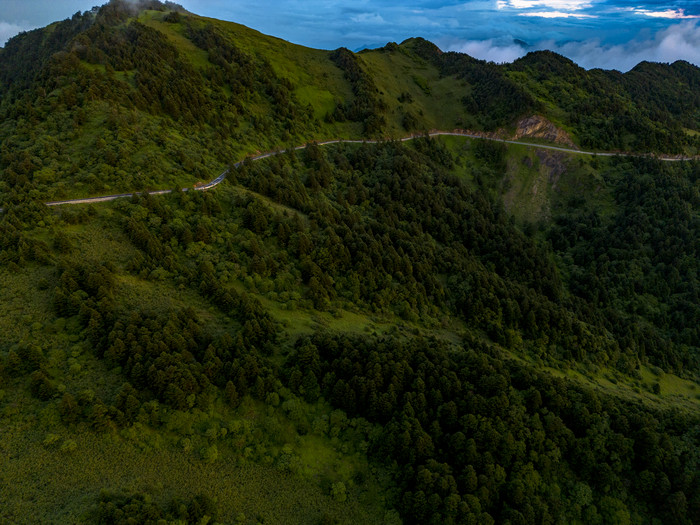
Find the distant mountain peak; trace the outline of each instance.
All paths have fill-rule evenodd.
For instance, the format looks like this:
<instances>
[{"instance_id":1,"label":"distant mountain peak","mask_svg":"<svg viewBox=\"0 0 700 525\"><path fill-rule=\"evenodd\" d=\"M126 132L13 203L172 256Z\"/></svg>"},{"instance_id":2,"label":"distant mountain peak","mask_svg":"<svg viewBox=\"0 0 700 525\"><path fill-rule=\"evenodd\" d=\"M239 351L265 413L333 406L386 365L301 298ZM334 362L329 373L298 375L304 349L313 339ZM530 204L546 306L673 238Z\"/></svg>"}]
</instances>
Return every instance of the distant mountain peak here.
<instances>
[{"instance_id":1,"label":"distant mountain peak","mask_svg":"<svg viewBox=\"0 0 700 525\"><path fill-rule=\"evenodd\" d=\"M421 37L413 37L403 41L400 45L400 47L411 50L423 58L430 59L442 55L443 51L435 44Z\"/></svg>"}]
</instances>

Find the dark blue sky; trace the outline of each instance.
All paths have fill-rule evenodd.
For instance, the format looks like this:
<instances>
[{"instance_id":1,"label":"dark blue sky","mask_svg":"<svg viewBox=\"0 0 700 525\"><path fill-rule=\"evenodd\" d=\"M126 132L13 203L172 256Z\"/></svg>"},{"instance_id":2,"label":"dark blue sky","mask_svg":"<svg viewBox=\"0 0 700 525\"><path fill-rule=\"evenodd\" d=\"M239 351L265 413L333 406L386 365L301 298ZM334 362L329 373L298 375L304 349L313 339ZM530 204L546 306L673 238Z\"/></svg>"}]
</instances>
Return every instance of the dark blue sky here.
<instances>
[{"instance_id":1,"label":"dark blue sky","mask_svg":"<svg viewBox=\"0 0 700 525\"><path fill-rule=\"evenodd\" d=\"M405 0L400 2L393 0L289 0L252 2L240 0L180 0L181 5L198 14L237 22L290 41L312 47L332 49L343 46L353 49L382 45L390 41L399 42L411 36L422 36L438 44L442 49L463 51L473 56L498 62L510 61L534 49L552 49L565 55L587 68L600 67L628 70L641 60L668 62L683 58L700 66L700 0L694 0ZM0 44L18 31L44 25L52 21L65 18L77 11L88 9L100 0L0 0Z\"/></svg>"}]
</instances>

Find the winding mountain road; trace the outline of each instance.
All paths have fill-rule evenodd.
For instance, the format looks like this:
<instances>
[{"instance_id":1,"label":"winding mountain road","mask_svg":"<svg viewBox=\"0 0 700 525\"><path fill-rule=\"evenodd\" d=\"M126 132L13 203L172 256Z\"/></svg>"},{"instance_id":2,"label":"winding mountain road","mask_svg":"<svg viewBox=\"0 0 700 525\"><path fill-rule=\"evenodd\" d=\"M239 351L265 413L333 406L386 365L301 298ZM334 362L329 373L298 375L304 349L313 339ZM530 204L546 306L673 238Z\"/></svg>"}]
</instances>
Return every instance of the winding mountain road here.
<instances>
[{"instance_id":1,"label":"winding mountain road","mask_svg":"<svg viewBox=\"0 0 700 525\"><path fill-rule=\"evenodd\" d=\"M456 130L454 131L431 131L427 135L431 137L440 136L457 136L475 139L487 140L504 143L557 151L572 154L606 157L622 156L627 157L651 157L647 154L620 153L608 152L592 152L558 146L525 142L473 134L466 131ZM137 193L128 193L46 202L46 206L56 206L105 202L141 194ZM344 139L334 139L316 143L320 146L342 143L368 143L373 144L383 142L390 139L377 140L373 139L354 140ZM249 157L234 164L233 168L238 167L246 161L255 161L286 153L286 149L267 152L253 157ZM229 172L227 168L217 177L208 183L192 188L197 191L202 191L210 189L221 183ZM653 156L658 160L672 162L676 161L699 160L699 156L687 157ZM414 134L397 140L404 142L427 136L425 134ZM160 195L170 193L174 190L154 190L146 192L150 195ZM302 150L306 148L307 144L294 147L294 150ZM182 191L187 191L191 188L183 188ZM0 207L0 213L5 211Z\"/></svg>"}]
</instances>

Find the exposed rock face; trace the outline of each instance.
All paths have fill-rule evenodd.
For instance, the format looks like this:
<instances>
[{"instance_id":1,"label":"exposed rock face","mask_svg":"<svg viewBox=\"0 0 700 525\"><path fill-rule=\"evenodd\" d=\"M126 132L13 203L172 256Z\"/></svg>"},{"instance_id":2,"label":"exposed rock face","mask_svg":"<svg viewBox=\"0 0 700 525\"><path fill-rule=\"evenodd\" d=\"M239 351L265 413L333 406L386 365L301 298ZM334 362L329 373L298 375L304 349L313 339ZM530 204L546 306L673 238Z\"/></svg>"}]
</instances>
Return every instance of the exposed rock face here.
<instances>
[{"instance_id":1,"label":"exposed rock face","mask_svg":"<svg viewBox=\"0 0 700 525\"><path fill-rule=\"evenodd\" d=\"M559 180L560 176L567 170L566 161L566 155L562 153L542 150L537 150L536 154L540 161L540 167L542 172L547 174L548 180L554 190Z\"/></svg>"},{"instance_id":2,"label":"exposed rock face","mask_svg":"<svg viewBox=\"0 0 700 525\"><path fill-rule=\"evenodd\" d=\"M538 115L534 115L521 120L518 124L514 138L517 139L525 137L540 138L548 141L565 145L576 148L568 133L561 129L556 127L554 124L543 117Z\"/></svg>"}]
</instances>

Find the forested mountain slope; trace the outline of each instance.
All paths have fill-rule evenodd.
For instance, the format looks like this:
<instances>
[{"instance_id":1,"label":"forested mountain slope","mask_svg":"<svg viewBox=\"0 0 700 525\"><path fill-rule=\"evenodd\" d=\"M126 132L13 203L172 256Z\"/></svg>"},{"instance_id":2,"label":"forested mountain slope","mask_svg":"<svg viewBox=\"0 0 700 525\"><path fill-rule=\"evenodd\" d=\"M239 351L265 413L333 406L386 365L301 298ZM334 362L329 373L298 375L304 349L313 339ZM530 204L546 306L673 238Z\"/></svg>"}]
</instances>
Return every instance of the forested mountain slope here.
<instances>
[{"instance_id":1,"label":"forested mountain slope","mask_svg":"<svg viewBox=\"0 0 700 525\"><path fill-rule=\"evenodd\" d=\"M317 145L312 139L399 136L429 128L467 128L506 136L522 133L524 116L576 145L605 149L695 153L697 67L642 64L627 74L584 70L552 53L535 53L502 67L440 50L420 38L361 53L305 49L230 23L200 18L168 3L111 4L14 39L0 52L1 111L0 333L0 523L488 523L694 524L700 515L700 184L700 162L664 163L649 157L592 157L463 137ZM212 176L250 151L285 148L280 155L232 166L227 179L212 190L137 195L109 202L49 208L42 203L56 197L186 185ZM303 151L286 147L309 141Z\"/></svg>"},{"instance_id":2,"label":"forested mountain slope","mask_svg":"<svg viewBox=\"0 0 700 525\"><path fill-rule=\"evenodd\" d=\"M226 522L241 513L274 521L393 520L467 523L555 521L590 523L666 521L691 524L699 501L697 413L697 215L684 199L696 199L697 166L610 162L599 167L620 211L601 215L600 198L574 203L538 234L521 232L494 196L506 151L485 151L461 140L449 149L436 140L421 139L413 144L314 147L241 166L216 191L141 197L56 212L41 206L11 206L2 217L3 327L2 359L5 475L12 482L6 519L19 520L23 497L39 498L30 516L50 521L101 520L152 515L196 521L197 510ZM638 185L626 188L625 174L632 174L664 196L637 208L646 219L628 222ZM151 469L171 471L170 482L132 487L133 465L146 461ZM81 498L58 506L69 488L61 480L87 470L97 474L78 483ZM308 502L293 513L278 505L300 484ZM244 495L258 483L276 486L274 498L264 501ZM103 462L114 453L130 458L119 468ZM50 487L38 495L29 480L38 475ZM216 473L239 480L241 486L222 487ZM36 455L42 457L42 474L33 474Z\"/></svg>"},{"instance_id":3,"label":"forested mountain slope","mask_svg":"<svg viewBox=\"0 0 700 525\"><path fill-rule=\"evenodd\" d=\"M314 139L400 136L429 129L464 128L500 132L501 136L510 136L520 120L538 113L566 130L577 144L588 149L697 154L698 148L700 69L686 63L641 64L628 73L581 69L567 59L549 52L532 53L510 65L486 63L458 53L444 53L428 42L416 39L357 54L341 49L330 52L301 47L258 33L237 24L201 18L172 4L115 2L11 39L0 54L0 101L2 151L0 162L5 190L30 179L48 199L77 195L189 185L252 151L299 144Z\"/></svg>"}]
</instances>

